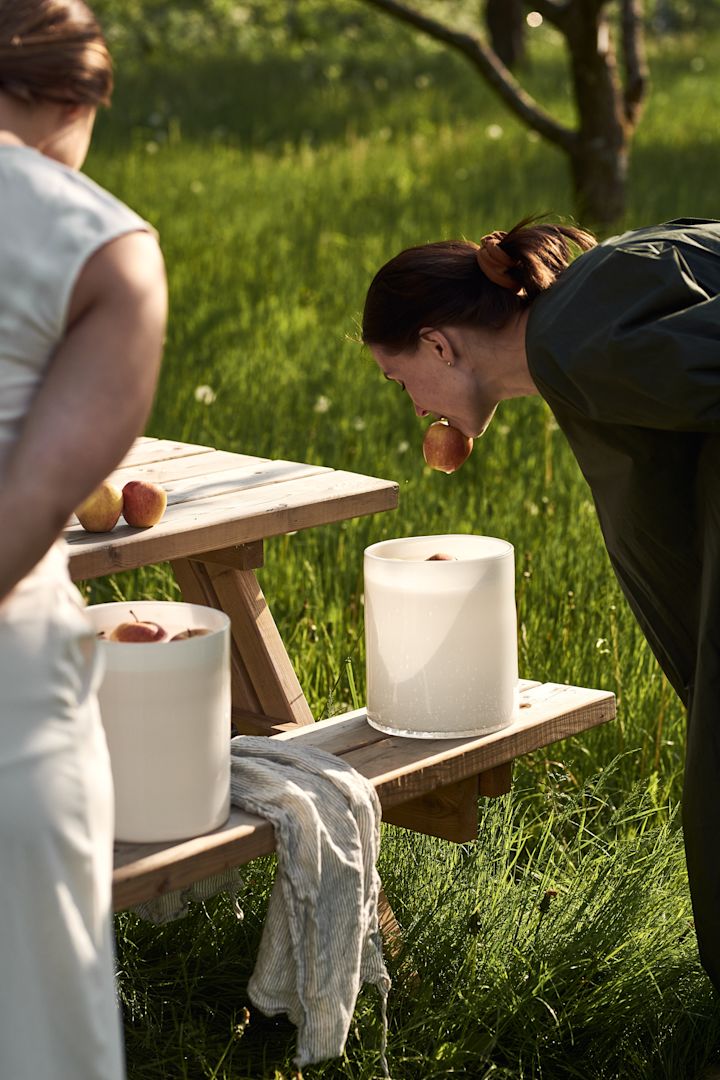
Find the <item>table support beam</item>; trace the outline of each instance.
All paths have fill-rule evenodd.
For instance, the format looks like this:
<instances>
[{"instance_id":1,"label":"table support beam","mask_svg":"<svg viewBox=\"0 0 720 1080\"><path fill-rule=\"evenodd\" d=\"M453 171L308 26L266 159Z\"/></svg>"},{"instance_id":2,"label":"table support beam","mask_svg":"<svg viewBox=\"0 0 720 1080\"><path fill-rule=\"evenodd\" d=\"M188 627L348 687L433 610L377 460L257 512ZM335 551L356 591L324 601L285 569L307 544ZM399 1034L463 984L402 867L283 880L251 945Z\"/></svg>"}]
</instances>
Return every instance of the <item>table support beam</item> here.
<instances>
[{"instance_id":1,"label":"table support beam","mask_svg":"<svg viewBox=\"0 0 720 1080\"><path fill-rule=\"evenodd\" d=\"M461 780L441 787L425 795L419 796L384 811L383 818L389 823L458 843L470 841L477 838L478 790L478 776L471 776Z\"/></svg>"},{"instance_id":2,"label":"table support beam","mask_svg":"<svg viewBox=\"0 0 720 1080\"><path fill-rule=\"evenodd\" d=\"M267 734L279 723L301 726L314 723L314 719L254 572L250 570L239 570L214 563L205 564L194 559L174 560L172 567L185 599L190 602L203 603L223 611L230 617L232 629L231 665L232 669L233 704L240 714L245 712L268 717ZM260 733L255 722L252 733Z\"/></svg>"}]
</instances>

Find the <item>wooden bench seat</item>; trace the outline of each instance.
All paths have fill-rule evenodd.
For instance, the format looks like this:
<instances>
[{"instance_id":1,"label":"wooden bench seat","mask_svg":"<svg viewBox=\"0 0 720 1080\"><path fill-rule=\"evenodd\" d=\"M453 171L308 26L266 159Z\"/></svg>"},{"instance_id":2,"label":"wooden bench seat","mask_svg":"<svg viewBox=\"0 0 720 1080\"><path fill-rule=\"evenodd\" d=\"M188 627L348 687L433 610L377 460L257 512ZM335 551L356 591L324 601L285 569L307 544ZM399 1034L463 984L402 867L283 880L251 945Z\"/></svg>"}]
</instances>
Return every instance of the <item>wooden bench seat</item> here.
<instances>
[{"instance_id":1,"label":"wooden bench seat","mask_svg":"<svg viewBox=\"0 0 720 1080\"><path fill-rule=\"evenodd\" d=\"M455 740L427 740L392 737L375 730L367 723L365 709L270 736L277 739L297 739L343 758L373 783L383 807L383 820L458 842L476 837L478 795L493 796L509 790L513 759L614 718L615 696L609 692L549 683L521 682L519 719L509 727L484 737ZM274 850L273 828L267 820L233 809L228 823L212 833L192 839L161 844L116 844L113 896L115 910L120 910L232 867L239 866Z\"/></svg>"}]
</instances>

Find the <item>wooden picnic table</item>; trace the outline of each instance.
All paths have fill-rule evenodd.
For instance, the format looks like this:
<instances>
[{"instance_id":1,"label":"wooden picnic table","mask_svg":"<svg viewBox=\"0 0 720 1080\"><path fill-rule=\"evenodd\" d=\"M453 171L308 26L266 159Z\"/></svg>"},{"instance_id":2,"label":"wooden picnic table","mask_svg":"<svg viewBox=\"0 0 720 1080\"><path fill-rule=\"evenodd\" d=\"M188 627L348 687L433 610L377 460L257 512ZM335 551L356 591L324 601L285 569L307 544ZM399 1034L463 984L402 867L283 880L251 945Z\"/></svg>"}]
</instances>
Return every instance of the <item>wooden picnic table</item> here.
<instances>
[{"instance_id":1,"label":"wooden picnic table","mask_svg":"<svg viewBox=\"0 0 720 1080\"><path fill-rule=\"evenodd\" d=\"M138 440L112 478L120 485L131 479L146 478L162 485L169 495L164 519L148 531L118 525L110 534L90 534L72 522L66 532L73 579L84 580L169 560L185 600L224 610L231 618L232 719L235 731L307 742L342 757L372 781L379 796L385 821L451 840L464 841L477 836L477 799L510 791L513 758L614 718L615 697L607 691L522 681L519 719L507 728L481 738L453 740L410 739L382 734L367 723L363 709L316 724L254 572L262 565L264 539L396 507L398 486L387 480L307 464L228 453L199 445L145 438ZM233 808L227 824L210 834L165 844L116 844L113 903L116 911L246 862L274 850L273 830L268 821Z\"/></svg>"}]
</instances>

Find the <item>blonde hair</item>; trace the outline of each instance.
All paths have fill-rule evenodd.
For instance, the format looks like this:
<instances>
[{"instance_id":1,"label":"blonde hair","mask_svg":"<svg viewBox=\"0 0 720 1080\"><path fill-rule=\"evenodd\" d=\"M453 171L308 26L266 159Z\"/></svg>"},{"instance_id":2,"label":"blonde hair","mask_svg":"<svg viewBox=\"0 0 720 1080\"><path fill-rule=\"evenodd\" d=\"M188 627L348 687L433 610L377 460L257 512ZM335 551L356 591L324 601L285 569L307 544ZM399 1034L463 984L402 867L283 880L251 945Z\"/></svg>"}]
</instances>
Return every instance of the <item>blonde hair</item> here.
<instances>
[{"instance_id":1,"label":"blonde hair","mask_svg":"<svg viewBox=\"0 0 720 1080\"><path fill-rule=\"evenodd\" d=\"M0 0L0 90L21 101L31 104L43 101L97 106L109 104L113 86L112 61L100 26L92 11L83 0Z\"/></svg>"}]
</instances>

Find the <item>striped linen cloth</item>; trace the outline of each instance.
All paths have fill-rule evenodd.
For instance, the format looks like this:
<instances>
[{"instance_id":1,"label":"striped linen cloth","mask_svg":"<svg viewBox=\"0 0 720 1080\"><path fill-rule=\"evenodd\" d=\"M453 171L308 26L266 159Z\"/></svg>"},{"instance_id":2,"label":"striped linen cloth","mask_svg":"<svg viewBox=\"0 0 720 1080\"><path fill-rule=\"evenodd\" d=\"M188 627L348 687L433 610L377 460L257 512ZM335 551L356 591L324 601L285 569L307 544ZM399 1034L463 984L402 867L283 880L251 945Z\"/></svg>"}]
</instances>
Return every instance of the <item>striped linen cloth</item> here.
<instances>
[{"instance_id":1,"label":"striped linen cloth","mask_svg":"<svg viewBox=\"0 0 720 1080\"><path fill-rule=\"evenodd\" d=\"M375 867L379 848L381 808L372 784L345 762L317 748L258 736L237 736L231 740L231 800L236 806L269 819L274 826L278 866L255 968L247 988L252 1003L268 1016L286 1012L298 1030L295 1062L299 1067L342 1055L359 991L363 983L375 984L381 996L383 1029L381 1063L385 1076L389 1076L385 1055L387 1032L386 1006L390 980L383 958L378 919L379 876Z\"/></svg>"}]
</instances>

